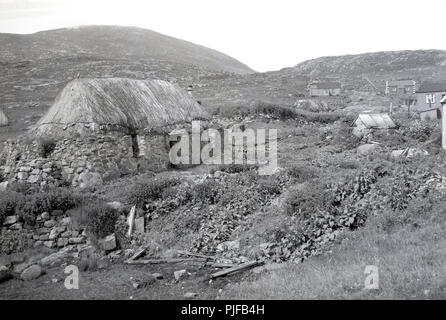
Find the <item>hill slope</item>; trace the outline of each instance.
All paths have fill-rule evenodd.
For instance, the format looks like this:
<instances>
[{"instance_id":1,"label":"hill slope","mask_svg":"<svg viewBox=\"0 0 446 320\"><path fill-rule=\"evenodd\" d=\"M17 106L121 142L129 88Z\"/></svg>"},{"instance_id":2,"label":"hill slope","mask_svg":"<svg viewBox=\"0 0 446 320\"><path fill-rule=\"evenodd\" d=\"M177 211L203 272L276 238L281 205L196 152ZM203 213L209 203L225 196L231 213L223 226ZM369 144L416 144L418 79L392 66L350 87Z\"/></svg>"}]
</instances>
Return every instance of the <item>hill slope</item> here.
<instances>
[{"instance_id":1,"label":"hill slope","mask_svg":"<svg viewBox=\"0 0 446 320\"><path fill-rule=\"evenodd\" d=\"M351 55L324 57L306 61L299 64L292 68L295 72L314 75L326 75L330 74L355 75L367 73L390 72L397 72L402 70L406 70L446 66L446 51L432 50L419 50L417 51L400 51L380 52Z\"/></svg>"},{"instance_id":2,"label":"hill slope","mask_svg":"<svg viewBox=\"0 0 446 320\"><path fill-rule=\"evenodd\" d=\"M414 51L398 51L380 52L351 55L322 57L310 60L300 63L293 67L280 70L278 73L289 76L297 74L303 76L307 76L313 79L329 78L341 80L345 86L346 85L356 89L365 89L368 85L365 77L374 82L377 87L382 88L385 86L385 80L400 79L413 79L419 82L429 79L446 79L446 51L434 50L418 50Z\"/></svg>"},{"instance_id":3,"label":"hill slope","mask_svg":"<svg viewBox=\"0 0 446 320\"><path fill-rule=\"evenodd\" d=\"M85 27L59 29L39 32L27 35L9 34L0 34L0 60L5 61L12 61L46 59L65 57L91 56L109 59L134 59L143 60L154 59L194 65L210 70L244 74L255 72L237 60L217 51L185 41L174 38L146 29L131 27L103 26L84 26Z\"/></svg>"}]
</instances>

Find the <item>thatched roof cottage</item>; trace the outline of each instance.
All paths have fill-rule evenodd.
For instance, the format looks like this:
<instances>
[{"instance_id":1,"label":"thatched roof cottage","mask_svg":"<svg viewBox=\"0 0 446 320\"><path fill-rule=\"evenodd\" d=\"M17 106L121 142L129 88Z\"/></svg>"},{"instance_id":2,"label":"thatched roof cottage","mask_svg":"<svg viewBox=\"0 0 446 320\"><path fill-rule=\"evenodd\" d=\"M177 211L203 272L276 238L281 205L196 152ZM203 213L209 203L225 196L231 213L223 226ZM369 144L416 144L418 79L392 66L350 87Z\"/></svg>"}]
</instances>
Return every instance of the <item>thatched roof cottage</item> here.
<instances>
[{"instance_id":1,"label":"thatched roof cottage","mask_svg":"<svg viewBox=\"0 0 446 320\"><path fill-rule=\"evenodd\" d=\"M41 185L58 180L68 181L74 186L82 186L88 181L103 181L118 178L124 175L151 170L159 170L167 167L169 163L169 148L168 133L173 129L190 124L191 120L207 118L208 114L202 108L187 92L176 85L160 80L136 80L117 78L107 79L77 79L68 83L57 97L53 105L31 131L28 135L35 139L32 143L20 141L9 141L5 147L7 162L2 171L11 179Z\"/></svg>"}]
</instances>

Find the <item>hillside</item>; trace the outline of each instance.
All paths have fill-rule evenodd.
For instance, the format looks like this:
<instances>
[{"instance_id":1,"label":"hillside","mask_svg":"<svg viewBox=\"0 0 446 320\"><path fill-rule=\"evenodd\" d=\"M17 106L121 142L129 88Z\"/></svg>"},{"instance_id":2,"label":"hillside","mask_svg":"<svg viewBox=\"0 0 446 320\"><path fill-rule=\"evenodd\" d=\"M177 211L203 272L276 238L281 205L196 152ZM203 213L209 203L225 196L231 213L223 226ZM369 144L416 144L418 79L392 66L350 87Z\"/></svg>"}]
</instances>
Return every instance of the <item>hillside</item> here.
<instances>
[{"instance_id":1,"label":"hillside","mask_svg":"<svg viewBox=\"0 0 446 320\"><path fill-rule=\"evenodd\" d=\"M249 67L234 59L220 52L198 45L154 32L146 29L130 27L104 26L86 26L75 28L69 28L45 31L27 35L9 34L0 34L0 61L13 61L47 59L67 57L90 56L109 59L120 59L145 60L154 59L194 65L210 70L244 74L254 72Z\"/></svg>"},{"instance_id":2,"label":"hillside","mask_svg":"<svg viewBox=\"0 0 446 320\"><path fill-rule=\"evenodd\" d=\"M446 79L446 51L434 50L417 50L415 51L398 51L380 52L351 55L322 57L300 63L293 67L280 70L279 73L285 75L305 75L313 79L324 78L339 79L346 85L350 86L357 89L365 89L368 85L364 78L367 77L379 87L385 86L385 80L411 78L419 82L429 78Z\"/></svg>"}]
</instances>

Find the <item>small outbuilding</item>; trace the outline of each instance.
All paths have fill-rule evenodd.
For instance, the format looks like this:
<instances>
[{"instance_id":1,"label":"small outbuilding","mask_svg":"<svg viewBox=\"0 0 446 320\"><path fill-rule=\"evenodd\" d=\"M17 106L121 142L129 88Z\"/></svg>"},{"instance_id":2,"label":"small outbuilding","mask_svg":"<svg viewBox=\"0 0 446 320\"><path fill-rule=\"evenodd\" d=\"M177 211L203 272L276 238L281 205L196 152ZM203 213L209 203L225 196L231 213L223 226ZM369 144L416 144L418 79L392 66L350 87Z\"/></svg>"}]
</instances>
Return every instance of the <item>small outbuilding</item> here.
<instances>
[{"instance_id":1,"label":"small outbuilding","mask_svg":"<svg viewBox=\"0 0 446 320\"><path fill-rule=\"evenodd\" d=\"M379 129L392 129L397 127L391 117L386 113L380 113L378 114L359 114L357 118L353 124L355 127L353 130L353 134L359 137L361 137L372 130Z\"/></svg>"},{"instance_id":2,"label":"small outbuilding","mask_svg":"<svg viewBox=\"0 0 446 320\"><path fill-rule=\"evenodd\" d=\"M341 84L338 82L312 82L314 83L310 83L308 87L309 91L309 95L314 97L323 96L339 96L341 93Z\"/></svg>"}]
</instances>

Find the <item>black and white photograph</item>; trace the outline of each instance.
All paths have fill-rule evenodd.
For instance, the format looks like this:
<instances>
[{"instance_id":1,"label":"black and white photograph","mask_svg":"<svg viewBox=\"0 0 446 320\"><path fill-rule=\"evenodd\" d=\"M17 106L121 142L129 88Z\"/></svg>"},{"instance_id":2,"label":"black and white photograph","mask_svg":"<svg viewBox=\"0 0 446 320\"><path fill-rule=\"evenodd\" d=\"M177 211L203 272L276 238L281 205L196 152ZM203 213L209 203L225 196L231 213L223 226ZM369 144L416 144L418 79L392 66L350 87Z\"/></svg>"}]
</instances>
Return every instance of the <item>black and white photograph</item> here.
<instances>
[{"instance_id":1,"label":"black and white photograph","mask_svg":"<svg viewBox=\"0 0 446 320\"><path fill-rule=\"evenodd\" d=\"M0 300L166 300L176 302L162 308L176 318L233 318L274 316L276 307L267 301L338 300L446 300L446 41L446 1L379 0L273 0L0 0Z\"/></svg>"}]
</instances>

